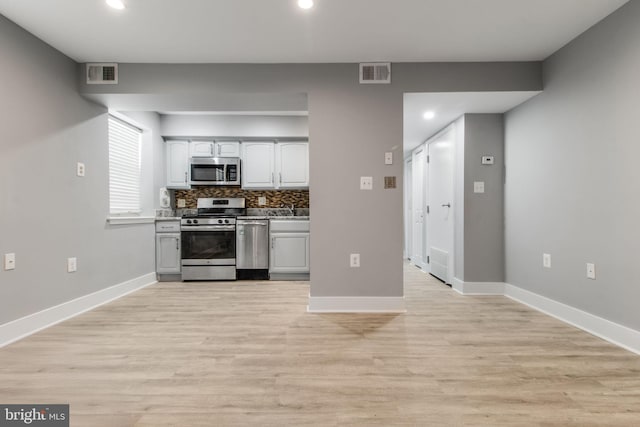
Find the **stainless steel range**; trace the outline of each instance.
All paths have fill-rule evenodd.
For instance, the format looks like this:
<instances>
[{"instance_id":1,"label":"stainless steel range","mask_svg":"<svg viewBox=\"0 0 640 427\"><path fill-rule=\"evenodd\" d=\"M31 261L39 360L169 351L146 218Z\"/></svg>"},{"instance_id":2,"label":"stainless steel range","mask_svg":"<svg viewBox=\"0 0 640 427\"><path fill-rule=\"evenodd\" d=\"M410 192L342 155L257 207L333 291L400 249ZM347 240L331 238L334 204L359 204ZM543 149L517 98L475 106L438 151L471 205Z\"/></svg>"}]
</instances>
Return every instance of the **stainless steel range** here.
<instances>
[{"instance_id":1,"label":"stainless steel range","mask_svg":"<svg viewBox=\"0 0 640 427\"><path fill-rule=\"evenodd\" d=\"M182 274L183 280L236 280L236 216L246 215L245 198L198 198L197 203L198 213L194 216L186 216L181 219L181 238L182 248L181 252Z\"/></svg>"}]
</instances>

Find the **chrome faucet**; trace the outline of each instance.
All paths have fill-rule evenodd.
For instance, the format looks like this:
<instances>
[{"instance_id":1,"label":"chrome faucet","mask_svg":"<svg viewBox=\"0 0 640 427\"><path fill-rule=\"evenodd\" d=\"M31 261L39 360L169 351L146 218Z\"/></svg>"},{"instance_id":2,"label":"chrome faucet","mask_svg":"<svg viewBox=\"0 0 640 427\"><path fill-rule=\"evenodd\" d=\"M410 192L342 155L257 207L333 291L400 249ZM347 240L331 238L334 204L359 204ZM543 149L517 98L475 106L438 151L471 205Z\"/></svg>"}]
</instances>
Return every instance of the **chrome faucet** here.
<instances>
[{"instance_id":1,"label":"chrome faucet","mask_svg":"<svg viewBox=\"0 0 640 427\"><path fill-rule=\"evenodd\" d=\"M289 205L281 204L281 208L285 208L289 211L291 216L295 216L295 204L291 204L289 207Z\"/></svg>"}]
</instances>

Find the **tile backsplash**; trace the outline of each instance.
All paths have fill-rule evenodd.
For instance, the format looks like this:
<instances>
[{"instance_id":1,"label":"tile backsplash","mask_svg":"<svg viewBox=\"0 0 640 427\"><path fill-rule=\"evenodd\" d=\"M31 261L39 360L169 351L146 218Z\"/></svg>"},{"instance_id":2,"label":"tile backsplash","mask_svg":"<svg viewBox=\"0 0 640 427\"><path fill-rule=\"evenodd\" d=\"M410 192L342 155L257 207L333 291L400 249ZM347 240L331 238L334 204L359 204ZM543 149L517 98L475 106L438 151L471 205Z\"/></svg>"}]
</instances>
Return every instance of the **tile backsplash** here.
<instances>
[{"instance_id":1,"label":"tile backsplash","mask_svg":"<svg viewBox=\"0 0 640 427\"><path fill-rule=\"evenodd\" d=\"M175 190L175 199L185 199L187 209L196 209L197 198L207 198L211 197L222 198L227 198L242 197L246 199L246 208L278 208L284 205L295 205L296 208L309 208L309 190L246 190L236 187L231 187L221 186L219 187L198 187L188 190ZM258 197L266 197L266 205L258 205Z\"/></svg>"}]
</instances>

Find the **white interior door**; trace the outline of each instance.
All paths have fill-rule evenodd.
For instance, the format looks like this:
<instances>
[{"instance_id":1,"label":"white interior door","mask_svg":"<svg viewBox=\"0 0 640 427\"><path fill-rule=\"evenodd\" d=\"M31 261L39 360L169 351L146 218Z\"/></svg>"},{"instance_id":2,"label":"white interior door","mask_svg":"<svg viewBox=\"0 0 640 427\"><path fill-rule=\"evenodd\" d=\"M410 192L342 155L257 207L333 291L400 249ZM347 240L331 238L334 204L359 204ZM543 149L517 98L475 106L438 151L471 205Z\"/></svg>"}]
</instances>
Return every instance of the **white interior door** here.
<instances>
[{"instance_id":1,"label":"white interior door","mask_svg":"<svg viewBox=\"0 0 640 427\"><path fill-rule=\"evenodd\" d=\"M424 238L425 234L424 223L424 202L425 178L424 174L425 152L425 148L421 147L413 152L412 161L412 222L413 226L412 239L412 249L411 260L413 264L421 268L426 266Z\"/></svg>"},{"instance_id":2,"label":"white interior door","mask_svg":"<svg viewBox=\"0 0 640 427\"><path fill-rule=\"evenodd\" d=\"M452 126L431 140L428 145L428 200L429 212L426 223L427 231L427 248L429 259L429 270L431 274L451 285L453 279L454 233L453 221L454 213L452 204L454 196L454 161L455 139L454 130Z\"/></svg>"}]
</instances>

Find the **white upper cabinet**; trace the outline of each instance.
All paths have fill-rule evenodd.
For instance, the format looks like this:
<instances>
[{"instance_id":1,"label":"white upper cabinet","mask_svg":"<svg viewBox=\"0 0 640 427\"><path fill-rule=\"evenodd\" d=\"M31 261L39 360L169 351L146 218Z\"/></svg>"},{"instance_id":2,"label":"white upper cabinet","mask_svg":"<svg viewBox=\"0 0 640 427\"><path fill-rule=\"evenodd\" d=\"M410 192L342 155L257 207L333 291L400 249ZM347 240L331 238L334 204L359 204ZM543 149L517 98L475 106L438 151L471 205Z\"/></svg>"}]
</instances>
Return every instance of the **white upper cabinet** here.
<instances>
[{"instance_id":1,"label":"white upper cabinet","mask_svg":"<svg viewBox=\"0 0 640 427\"><path fill-rule=\"evenodd\" d=\"M216 141L214 149L215 155L217 157L240 157L241 153L240 152L240 143L237 141Z\"/></svg>"},{"instance_id":2,"label":"white upper cabinet","mask_svg":"<svg viewBox=\"0 0 640 427\"><path fill-rule=\"evenodd\" d=\"M242 142L242 188L305 188L309 186L309 173L308 142Z\"/></svg>"},{"instance_id":3,"label":"white upper cabinet","mask_svg":"<svg viewBox=\"0 0 640 427\"><path fill-rule=\"evenodd\" d=\"M165 145L166 153L166 160L167 164L166 169L166 174L167 178L166 187L170 189L189 189L189 145L188 141L167 141Z\"/></svg>"},{"instance_id":4,"label":"white upper cabinet","mask_svg":"<svg viewBox=\"0 0 640 427\"><path fill-rule=\"evenodd\" d=\"M212 141L191 141L190 144L190 149L189 149L191 157L215 157L215 143Z\"/></svg>"},{"instance_id":5,"label":"white upper cabinet","mask_svg":"<svg viewBox=\"0 0 640 427\"><path fill-rule=\"evenodd\" d=\"M191 141L190 146L190 157L240 157L240 143L237 141Z\"/></svg>"},{"instance_id":6,"label":"white upper cabinet","mask_svg":"<svg viewBox=\"0 0 640 427\"><path fill-rule=\"evenodd\" d=\"M274 142L242 142L242 171L241 175L243 188L274 188L275 184L274 175L274 168L275 164L274 159Z\"/></svg>"},{"instance_id":7,"label":"white upper cabinet","mask_svg":"<svg viewBox=\"0 0 640 427\"><path fill-rule=\"evenodd\" d=\"M277 144L276 155L276 169L278 170L277 183L277 188L301 188L309 186L309 160L308 143L304 142L282 142Z\"/></svg>"}]
</instances>

